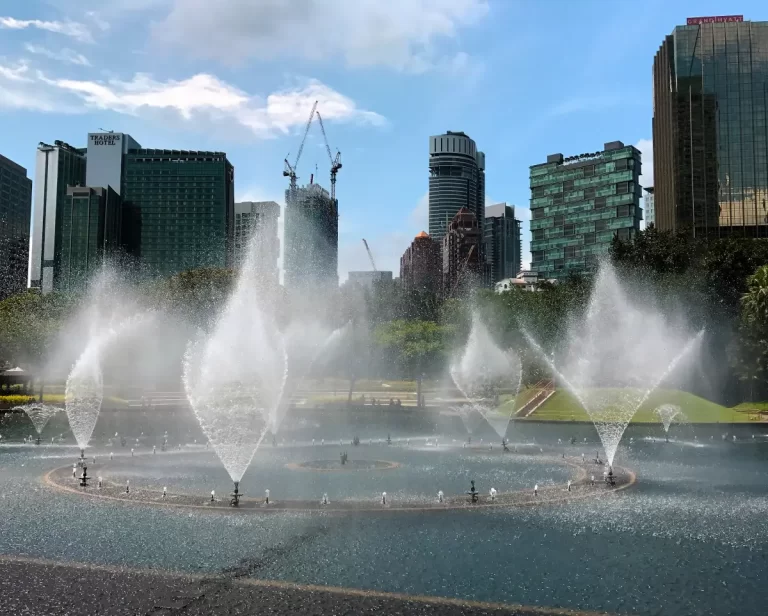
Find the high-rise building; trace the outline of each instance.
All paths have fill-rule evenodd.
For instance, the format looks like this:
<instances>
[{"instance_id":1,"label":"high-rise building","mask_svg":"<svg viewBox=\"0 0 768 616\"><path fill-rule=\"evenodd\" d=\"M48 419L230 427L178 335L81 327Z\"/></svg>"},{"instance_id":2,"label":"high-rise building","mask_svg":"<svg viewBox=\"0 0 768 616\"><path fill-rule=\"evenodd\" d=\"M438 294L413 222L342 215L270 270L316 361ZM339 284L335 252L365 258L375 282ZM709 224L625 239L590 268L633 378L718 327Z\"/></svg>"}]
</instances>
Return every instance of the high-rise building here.
<instances>
[{"instance_id":1,"label":"high-rise building","mask_svg":"<svg viewBox=\"0 0 768 616\"><path fill-rule=\"evenodd\" d=\"M654 102L653 131L654 168L655 225L661 230L687 230L694 235L750 237L768 237L768 22L745 22L742 15L687 19L687 25L677 26L665 39L655 57L653 68Z\"/></svg>"},{"instance_id":2,"label":"high-rise building","mask_svg":"<svg viewBox=\"0 0 768 616\"><path fill-rule=\"evenodd\" d=\"M135 257L143 274L150 276L169 276L186 270L203 267L230 267L232 263L234 224L234 169L223 152L152 149L130 149L125 158L125 172L121 186L124 209L123 242L129 253Z\"/></svg>"},{"instance_id":3,"label":"high-rise building","mask_svg":"<svg viewBox=\"0 0 768 616\"><path fill-rule=\"evenodd\" d=\"M369 290L373 289L374 285L378 283L391 282L393 279L393 273L390 271L352 271L348 272L348 276L347 285L358 285Z\"/></svg>"},{"instance_id":4,"label":"high-rise building","mask_svg":"<svg viewBox=\"0 0 768 616\"><path fill-rule=\"evenodd\" d=\"M29 232L31 211L32 181L26 176L28 170L0 154L0 299L23 290L26 285L29 242Z\"/></svg>"},{"instance_id":5,"label":"high-rise building","mask_svg":"<svg viewBox=\"0 0 768 616\"><path fill-rule=\"evenodd\" d=\"M59 259L54 278L54 286L55 290L72 291L83 288L109 257L120 249L122 206L120 196L111 188L69 186L63 206L59 209L60 243Z\"/></svg>"},{"instance_id":6,"label":"high-rise building","mask_svg":"<svg viewBox=\"0 0 768 616\"><path fill-rule=\"evenodd\" d=\"M41 142L37 148L32 219L29 255L28 287L40 289L44 294L53 291L55 274L59 267L61 250L61 219L59 212L67 196L67 186L84 186L86 179L86 149L73 147L61 141L55 141L53 146Z\"/></svg>"},{"instance_id":7,"label":"high-rise building","mask_svg":"<svg viewBox=\"0 0 768 616\"><path fill-rule=\"evenodd\" d=\"M313 287L330 289L338 287L338 200L332 199L327 190L316 184L286 190L286 202L284 240L284 285L290 289Z\"/></svg>"},{"instance_id":8,"label":"high-rise building","mask_svg":"<svg viewBox=\"0 0 768 616\"><path fill-rule=\"evenodd\" d=\"M142 146L128 134L111 132L104 133L89 133L87 149L86 185L90 187L111 187L118 195L122 194L122 181L125 174L125 167L126 155L130 149L138 149Z\"/></svg>"},{"instance_id":9,"label":"high-rise building","mask_svg":"<svg viewBox=\"0 0 768 616\"><path fill-rule=\"evenodd\" d=\"M644 187L645 193L643 200L644 208L644 217L646 228L651 225L655 225L655 210L654 187Z\"/></svg>"},{"instance_id":10,"label":"high-rise building","mask_svg":"<svg viewBox=\"0 0 768 616\"><path fill-rule=\"evenodd\" d=\"M280 251L280 245L278 235L278 220L280 216L280 207L275 201L264 201L262 202L243 202L235 203L234 210L235 217L234 232L234 263L236 267L242 266L247 254L250 240L256 235L258 245L255 265L259 270L264 279L274 283L278 282L278 262Z\"/></svg>"},{"instance_id":11,"label":"high-rise building","mask_svg":"<svg viewBox=\"0 0 768 616\"><path fill-rule=\"evenodd\" d=\"M442 280L442 269L441 246L429 236L426 232L422 231L417 235L401 257L400 264L400 281L406 288L411 289L436 292L441 288Z\"/></svg>"},{"instance_id":12,"label":"high-rise building","mask_svg":"<svg viewBox=\"0 0 768 616\"><path fill-rule=\"evenodd\" d=\"M641 170L641 153L634 147L615 141L604 144L604 151L582 154L565 158L560 153L547 156L547 162L530 166L532 253L532 268L541 278L560 279L571 273L584 273L595 265L599 256L608 250L615 235L624 240L632 238L639 229L642 212L640 205L641 190L638 180Z\"/></svg>"},{"instance_id":13,"label":"high-rise building","mask_svg":"<svg viewBox=\"0 0 768 616\"><path fill-rule=\"evenodd\" d=\"M447 131L446 134L429 137L429 234L436 242L441 242L454 216L463 208L473 213L482 227L485 217L485 154L477 150L475 142L463 132Z\"/></svg>"},{"instance_id":14,"label":"high-rise building","mask_svg":"<svg viewBox=\"0 0 768 616\"><path fill-rule=\"evenodd\" d=\"M478 219L475 214L466 208L461 208L452 219L442 240L442 251L443 265L442 272L443 282L442 289L444 297L449 297L465 290L481 282L483 277L483 263L481 255L481 248L483 241Z\"/></svg>"},{"instance_id":15,"label":"high-rise building","mask_svg":"<svg viewBox=\"0 0 768 616\"><path fill-rule=\"evenodd\" d=\"M486 263L488 264L488 283L495 283L507 278L515 278L521 269L521 221L516 219L514 207L502 203L486 207L485 213L484 239Z\"/></svg>"}]
</instances>

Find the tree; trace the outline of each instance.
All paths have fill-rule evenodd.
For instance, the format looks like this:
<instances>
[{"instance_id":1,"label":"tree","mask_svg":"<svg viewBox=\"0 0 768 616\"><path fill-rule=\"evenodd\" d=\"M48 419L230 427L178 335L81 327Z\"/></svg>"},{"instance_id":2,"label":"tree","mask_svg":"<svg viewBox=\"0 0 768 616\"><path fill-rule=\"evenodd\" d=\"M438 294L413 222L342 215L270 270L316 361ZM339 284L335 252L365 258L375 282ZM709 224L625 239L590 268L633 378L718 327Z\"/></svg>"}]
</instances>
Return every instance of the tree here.
<instances>
[{"instance_id":1,"label":"tree","mask_svg":"<svg viewBox=\"0 0 768 616\"><path fill-rule=\"evenodd\" d=\"M452 328L448 326L442 326L432 321L410 320L395 320L378 326L375 330L375 339L381 346L394 352L394 356L404 372L417 380L417 405L422 406L422 379L426 370L433 370L438 366L442 367L447 340L452 332Z\"/></svg>"},{"instance_id":2,"label":"tree","mask_svg":"<svg viewBox=\"0 0 768 616\"><path fill-rule=\"evenodd\" d=\"M763 265L747 281L747 290L742 297L741 302L742 309L741 324L738 349L734 354L735 366L741 380L750 382L750 399L754 393L753 388L755 381L765 386L768 375L768 265Z\"/></svg>"},{"instance_id":3,"label":"tree","mask_svg":"<svg viewBox=\"0 0 768 616\"><path fill-rule=\"evenodd\" d=\"M149 303L158 308L163 308L172 314L200 327L207 328L211 323L212 318L219 313L233 290L236 279L236 273L233 269L219 268L200 268L179 273L167 278L149 283L146 289Z\"/></svg>"},{"instance_id":4,"label":"tree","mask_svg":"<svg viewBox=\"0 0 768 616\"><path fill-rule=\"evenodd\" d=\"M44 362L61 329L71 314L74 306L74 300L72 296L56 293L43 295L34 291L28 291L9 297L0 303L0 358L15 365L20 364L40 367Z\"/></svg>"}]
</instances>

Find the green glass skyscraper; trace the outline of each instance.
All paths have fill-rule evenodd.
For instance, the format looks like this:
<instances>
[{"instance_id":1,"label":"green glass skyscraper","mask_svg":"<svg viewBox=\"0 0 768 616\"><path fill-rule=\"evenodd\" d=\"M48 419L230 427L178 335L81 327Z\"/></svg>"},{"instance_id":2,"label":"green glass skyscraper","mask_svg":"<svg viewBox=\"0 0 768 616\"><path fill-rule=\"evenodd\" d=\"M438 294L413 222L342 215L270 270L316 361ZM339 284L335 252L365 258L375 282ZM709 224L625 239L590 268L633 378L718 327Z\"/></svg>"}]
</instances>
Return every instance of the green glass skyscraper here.
<instances>
[{"instance_id":1,"label":"green glass skyscraper","mask_svg":"<svg viewBox=\"0 0 768 616\"><path fill-rule=\"evenodd\" d=\"M110 256L119 250L121 238L121 220L122 210L120 196L111 188L69 186L63 205L58 211L60 231L60 247L55 282L55 290L68 291L82 290Z\"/></svg>"},{"instance_id":2,"label":"green glass skyscraper","mask_svg":"<svg viewBox=\"0 0 768 616\"><path fill-rule=\"evenodd\" d=\"M126 250L135 257L143 274L149 276L166 276L199 267L230 267L232 263L234 224L234 169L223 152L188 151L152 149L130 149L126 157L122 193L124 208L122 235Z\"/></svg>"},{"instance_id":3,"label":"green glass skyscraper","mask_svg":"<svg viewBox=\"0 0 768 616\"><path fill-rule=\"evenodd\" d=\"M690 18L666 37L655 57L653 68L654 102L653 130L655 223L660 230L686 230L692 234L714 237L768 237L768 22L746 22L741 15Z\"/></svg>"},{"instance_id":4,"label":"green glass skyscraper","mask_svg":"<svg viewBox=\"0 0 768 616\"><path fill-rule=\"evenodd\" d=\"M585 273L594 267L600 255L607 252L615 235L624 240L631 238L638 231L642 213L640 206L641 188L637 180L641 172L641 154L635 147L616 141L604 144L604 150L565 158L560 153L547 156L547 162L530 167L531 205L531 240L532 269L545 279L559 279L571 274Z\"/></svg>"}]
</instances>

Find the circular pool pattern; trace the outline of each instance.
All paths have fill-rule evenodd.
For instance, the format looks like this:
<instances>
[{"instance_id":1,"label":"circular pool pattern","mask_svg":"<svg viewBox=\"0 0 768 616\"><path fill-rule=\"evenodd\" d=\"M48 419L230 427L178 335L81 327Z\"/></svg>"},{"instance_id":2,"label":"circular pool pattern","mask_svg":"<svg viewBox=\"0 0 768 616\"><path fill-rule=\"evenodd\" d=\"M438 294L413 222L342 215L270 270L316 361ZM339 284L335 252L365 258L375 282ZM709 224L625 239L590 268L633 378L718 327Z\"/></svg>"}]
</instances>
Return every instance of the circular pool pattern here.
<instances>
[{"instance_id":1,"label":"circular pool pattern","mask_svg":"<svg viewBox=\"0 0 768 616\"><path fill-rule=\"evenodd\" d=\"M404 468L402 463L373 459L350 460L344 465L334 460L307 460L284 465L289 469L313 472L337 472L349 466L345 481L355 495L339 498L332 494L323 502L326 491L317 499L307 498L306 490L289 489L265 491L259 497L247 493L248 483L243 483L238 508L231 507L231 490L214 490L210 493L186 490L168 474L163 480L172 486L159 487L157 475L142 475L142 470L155 471L166 461L162 457L148 456L124 458L112 469L109 464L89 473L89 487L82 488L71 467L60 467L45 474L44 483L49 487L91 498L157 506L184 507L222 512L237 510L258 513L287 511L324 512L418 512L454 509L475 509L479 507L507 507L544 505L609 495L633 485L636 479L632 470L614 466L615 486L607 486L594 464L580 459L542 455L526 457L525 466L557 467L567 472L568 478L565 482L536 483L528 489L511 488L491 491L478 484L475 499L470 492L475 480L468 481L465 491L448 491L426 497L408 493L407 489L373 492L364 487L369 482L356 480L354 471L390 471ZM497 464L508 461L507 455L498 452ZM456 464L462 464L460 450L454 450ZM204 484L203 477L198 477L198 484Z\"/></svg>"},{"instance_id":2,"label":"circular pool pattern","mask_svg":"<svg viewBox=\"0 0 768 616\"><path fill-rule=\"evenodd\" d=\"M343 464L338 460L311 460L297 463L293 462L286 464L286 468L293 470L299 470L327 472L362 471L377 470L390 470L401 466L397 462L381 460L364 460L348 460Z\"/></svg>"}]
</instances>

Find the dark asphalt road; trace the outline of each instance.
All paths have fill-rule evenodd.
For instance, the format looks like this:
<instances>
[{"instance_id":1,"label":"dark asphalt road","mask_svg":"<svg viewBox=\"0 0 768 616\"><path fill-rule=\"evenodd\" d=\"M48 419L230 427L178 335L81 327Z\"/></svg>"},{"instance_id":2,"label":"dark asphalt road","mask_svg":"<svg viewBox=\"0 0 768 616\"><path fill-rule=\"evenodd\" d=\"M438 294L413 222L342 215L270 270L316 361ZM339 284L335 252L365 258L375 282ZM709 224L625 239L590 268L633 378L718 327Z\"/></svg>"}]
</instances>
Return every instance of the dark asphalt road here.
<instances>
[{"instance_id":1,"label":"dark asphalt road","mask_svg":"<svg viewBox=\"0 0 768 616\"><path fill-rule=\"evenodd\" d=\"M363 591L304 586L275 582L264 582L247 578L250 568L247 563L213 576L194 576L66 563L56 563L30 559L0 557L0 614L35 616L157 616L179 614L186 616L218 615L293 615L354 616L369 614L393 616L479 616L483 615L530 616L558 615L575 616L582 612L462 602L437 598L409 597Z\"/></svg>"}]
</instances>

